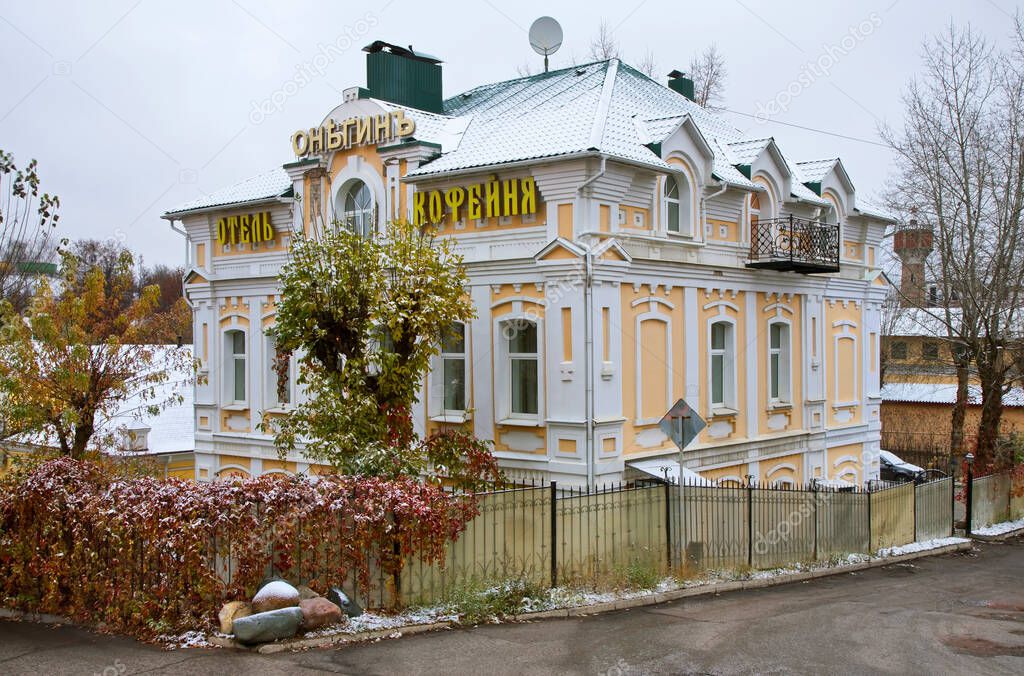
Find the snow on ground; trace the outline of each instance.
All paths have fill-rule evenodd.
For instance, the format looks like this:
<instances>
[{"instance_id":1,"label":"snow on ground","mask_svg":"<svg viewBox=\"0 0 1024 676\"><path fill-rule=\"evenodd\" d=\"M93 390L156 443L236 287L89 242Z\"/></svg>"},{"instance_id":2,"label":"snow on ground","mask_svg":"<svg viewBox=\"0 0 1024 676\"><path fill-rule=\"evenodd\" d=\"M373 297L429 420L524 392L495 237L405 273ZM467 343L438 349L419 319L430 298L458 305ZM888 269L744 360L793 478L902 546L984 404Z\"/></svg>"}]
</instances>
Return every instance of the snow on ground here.
<instances>
[{"instance_id":1,"label":"snow on ground","mask_svg":"<svg viewBox=\"0 0 1024 676\"><path fill-rule=\"evenodd\" d=\"M799 573L839 568L873 560L881 560L905 554L922 552L950 545L971 542L967 539L948 537L879 550L874 557L863 554L849 554L812 564L800 563L780 568L753 571L721 570L706 571L696 577L684 579L669 577L662 579L655 587L647 589L617 590L601 592L573 587L559 587L547 590L542 598L523 597L520 612L525 613L596 605L680 589L706 586L716 583L743 580L762 580L779 578ZM307 633L300 637L304 639L343 635L357 635L375 631L394 630L388 638L401 637L401 629L409 626L458 621L460 616L450 605L440 604L429 607L413 608L396 615L384 615L368 612L349 620L347 624ZM188 632L179 636L161 636L160 640L170 648L209 647L209 643L201 632ZM989 531L1007 532L1024 527L1024 520L989 527Z\"/></svg>"},{"instance_id":2,"label":"snow on ground","mask_svg":"<svg viewBox=\"0 0 1024 676\"><path fill-rule=\"evenodd\" d=\"M162 635L157 637L157 640L170 650L181 648L201 648L214 647L208 642L206 633L198 631L190 631L177 636L169 635Z\"/></svg>"},{"instance_id":3,"label":"snow on ground","mask_svg":"<svg viewBox=\"0 0 1024 676\"><path fill-rule=\"evenodd\" d=\"M987 536L994 536L1003 535L1018 530L1024 529L1024 519L1017 519L1019 520L999 523L981 528L972 529L972 533L976 535Z\"/></svg>"},{"instance_id":4,"label":"snow on ground","mask_svg":"<svg viewBox=\"0 0 1024 676\"><path fill-rule=\"evenodd\" d=\"M945 546L971 542L966 538L947 537L912 543L900 546L880 549L877 553L875 558L886 558L936 549Z\"/></svg>"}]
</instances>

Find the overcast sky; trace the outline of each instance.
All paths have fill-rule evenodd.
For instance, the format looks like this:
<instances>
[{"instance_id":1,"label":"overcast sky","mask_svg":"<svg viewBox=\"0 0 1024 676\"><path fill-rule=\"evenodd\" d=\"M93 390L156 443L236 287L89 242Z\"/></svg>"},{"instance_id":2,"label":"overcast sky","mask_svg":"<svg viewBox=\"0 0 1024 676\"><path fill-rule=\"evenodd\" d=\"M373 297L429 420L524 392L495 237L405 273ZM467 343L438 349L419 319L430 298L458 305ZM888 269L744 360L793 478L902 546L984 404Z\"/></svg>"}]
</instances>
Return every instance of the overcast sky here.
<instances>
[{"instance_id":1,"label":"overcast sky","mask_svg":"<svg viewBox=\"0 0 1024 676\"><path fill-rule=\"evenodd\" d=\"M612 28L625 60L636 65L650 49L658 66L659 80L674 67L685 71L692 55L714 42L727 60L726 102L732 121L752 138L774 136L788 156L797 160L841 156L862 198L878 195L892 167L885 147L783 125L799 125L875 142L879 122L901 123L900 91L919 68L922 41L954 22L971 24L995 42L1005 42L1016 4L1003 0L982 2L910 0L786 2L723 0L713 3L620 0L616 2L427 2L412 0L373 2L270 2L265 0L139 1L92 3L0 0L0 60L4 70L0 95L0 146L22 164L38 158L45 190L61 196L61 234L71 237L117 238L152 263L182 264L184 243L159 216L171 207L291 160L290 135L296 129L315 125L340 101L342 88L365 84L364 46L375 39L409 45L443 59L446 97L479 84L516 77L520 67L541 68L541 59L529 47L526 31L534 18L550 13L562 24L566 40L552 61L553 68L587 60L588 45L602 19Z\"/></svg>"}]
</instances>

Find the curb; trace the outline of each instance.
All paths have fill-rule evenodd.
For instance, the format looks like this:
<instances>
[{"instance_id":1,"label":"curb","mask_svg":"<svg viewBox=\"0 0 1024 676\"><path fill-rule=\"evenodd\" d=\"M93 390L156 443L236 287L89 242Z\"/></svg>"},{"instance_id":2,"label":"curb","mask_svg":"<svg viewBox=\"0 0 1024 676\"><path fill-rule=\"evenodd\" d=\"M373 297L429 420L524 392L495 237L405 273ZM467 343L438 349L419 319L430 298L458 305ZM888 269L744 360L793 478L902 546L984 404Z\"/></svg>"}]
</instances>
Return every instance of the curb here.
<instances>
[{"instance_id":1,"label":"curb","mask_svg":"<svg viewBox=\"0 0 1024 676\"><path fill-rule=\"evenodd\" d=\"M921 558L971 550L974 542L963 542L927 550L813 571L807 571L760 579L734 580L660 592L595 604L518 614L506 619L521 622L581 617L660 604L685 598L716 595L735 591L759 589L806 581L882 567ZM341 633L322 637L291 639L279 642L263 644L257 647L243 645L233 639L219 636L207 636L208 643L217 647L269 654L315 648L320 648L413 635L452 628L458 624L448 621L411 625L351 634ZM24 620L46 624L76 624L67 618L48 614L24 612L0 607L0 619ZM1013 534L1009 533L996 537L1007 537ZM1024 533L1023 529L1014 533Z\"/></svg>"},{"instance_id":2,"label":"curb","mask_svg":"<svg viewBox=\"0 0 1024 676\"><path fill-rule=\"evenodd\" d=\"M971 538L982 542L1002 542L1008 539L1024 535L1024 527L1016 530L1010 531L997 535L978 535L972 533Z\"/></svg>"},{"instance_id":3,"label":"curb","mask_svg":"<svg viewBox=\"0 0 1024 676\"><path fill-rule=\"evenodd\" d=\"M882 567L920 558L970 550L974 544L970 542L946 545L939 548L813 571L807 571L763 579L737 580L666 591L586 606L579 606L520 614L510 618L516 621L532 621L559 618L578 617L659 604L686 598L714 595L735 591L759 589L806 581Z\"/></svg>"}]
</instances>

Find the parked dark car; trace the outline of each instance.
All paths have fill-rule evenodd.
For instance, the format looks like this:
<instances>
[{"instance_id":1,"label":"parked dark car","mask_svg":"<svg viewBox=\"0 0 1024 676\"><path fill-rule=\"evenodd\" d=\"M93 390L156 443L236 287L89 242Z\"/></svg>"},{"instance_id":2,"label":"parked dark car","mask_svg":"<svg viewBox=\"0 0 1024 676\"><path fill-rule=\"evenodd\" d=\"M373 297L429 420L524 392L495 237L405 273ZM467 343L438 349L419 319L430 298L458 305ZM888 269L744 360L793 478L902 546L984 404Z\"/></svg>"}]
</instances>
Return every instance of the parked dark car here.
<instances>
[{"instance_id":1,"label":"parked dark car","mask_svg":"<svg viewBox=\"0 0 1024 676\"><path fill-rule=\"evenodd\" d=\"M880 477L881 481L904 482L912 481L920 484L926 480L927 472L919 466L904 461L896 455L883 449L880 453Z\"/></svg>"}]
</instances>

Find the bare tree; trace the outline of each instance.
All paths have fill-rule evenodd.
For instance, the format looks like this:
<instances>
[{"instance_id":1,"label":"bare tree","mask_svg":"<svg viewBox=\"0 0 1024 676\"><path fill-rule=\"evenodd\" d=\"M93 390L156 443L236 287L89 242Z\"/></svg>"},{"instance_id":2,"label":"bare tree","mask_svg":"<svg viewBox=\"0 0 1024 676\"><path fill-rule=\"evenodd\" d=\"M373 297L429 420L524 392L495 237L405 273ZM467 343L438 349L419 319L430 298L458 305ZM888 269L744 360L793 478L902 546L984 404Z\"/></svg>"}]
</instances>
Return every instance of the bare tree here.
<instances>
[{"instance_id":1,"label":"bare tree","mask_svg":"<svg viewBox=\"0 0 1024 676\"><path fill-rule=\"evenodd\" d=\"M59 197L41 192L36 160L31 160L23 170L16 166L12 155L0 149L0 298L9 301L17 311L23 310L33 290L35 278L42 263L55 262L56 249L53 232L58 220Z\"/></svg>"},{"instance_id":2,"label":"bare tree","mask_svg":"<svg viewBox=\"0 0 1024 676\"><path fill-rule=\"evenodd\" d=\"M657 66L652 50L646 50L642 58L637 64L637 69L644 74L651 78L656 78Z\"/></svg>"},{"instance_id":3,"label":"bare tree","mask_svg":"<svg viewBox=\"0 0 1024 676\"><path fill-rule=\"evenodd\" d=\"M694 82L694 101L703 107L714 109L720 108L724 100L725 81L727 76L727 71L723 55L719 52L716 45L712 44L700 54L693 57L690 64L690 75Z\"/></svg>"},{"instance_id":4,"label":"bare tree","mask_svg":"<svg viewBox=\"0 0 1024 676\"><path fill-rule=\"evenodd\" d=\"M941 292L942 306L926 310L945 327L958 372L958 401L953 412L952 450L962 450L968 367L974 364L983 399L977 450L980 463L993 463L1001 421L1003 396L1014 381L1014 361L1005 350L1019 343L1024 266L1024 63L1024 32L1018 19L1015 49L998 53L972 29L954 26L925 45L923 73L909 85L902 99L906 110L904 125L898 132L883 127L881 133L897 154L898 176L887 198L892 209L905 215L915 209L933 229L935 253L929 260L929 274Z\"/></svg>"},{"instance_id":5,"label":"bare tree","mask_svg":"<svg viewBox=\"0 0 1024 676\"><path fill-rule=\"evenodd\" d=\"M591 60L596 61L611 59L620 57L620 51L618 43L612 35L612 31L606 21L602 20L599 25L598 32L591 41L589 47L589 56Z\"/></svg>"}]
</instances>

